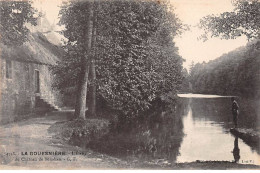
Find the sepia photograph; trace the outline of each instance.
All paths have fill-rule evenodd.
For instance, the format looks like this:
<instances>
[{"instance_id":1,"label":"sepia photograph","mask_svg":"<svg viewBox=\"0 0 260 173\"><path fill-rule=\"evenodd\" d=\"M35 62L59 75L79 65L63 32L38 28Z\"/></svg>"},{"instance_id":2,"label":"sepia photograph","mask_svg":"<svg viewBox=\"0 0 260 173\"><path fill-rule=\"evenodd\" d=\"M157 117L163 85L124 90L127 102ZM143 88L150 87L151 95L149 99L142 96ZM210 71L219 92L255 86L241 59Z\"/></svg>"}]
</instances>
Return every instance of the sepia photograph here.
<instances>
[{"instance_id":1,"label":"sepia photograph","mask_svg":"<svg viewBox=\"0 0 260 173\"><path fill-rule=\"evenodd\" d=\"M256 170L260 171L260 0L254 0L0 0L0 170Z\"/></svg>"}]
</instances>

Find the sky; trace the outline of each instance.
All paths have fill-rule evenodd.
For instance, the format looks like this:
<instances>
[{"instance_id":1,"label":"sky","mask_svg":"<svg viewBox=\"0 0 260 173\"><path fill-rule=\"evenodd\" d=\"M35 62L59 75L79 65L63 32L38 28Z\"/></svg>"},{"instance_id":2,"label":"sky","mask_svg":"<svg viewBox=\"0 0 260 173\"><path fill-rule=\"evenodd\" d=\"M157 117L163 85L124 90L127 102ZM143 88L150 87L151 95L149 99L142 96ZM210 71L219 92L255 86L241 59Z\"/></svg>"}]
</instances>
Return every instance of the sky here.
<instances>
[{"instance_id":1,"label":"sky","mask_svg":"<svg viewBox=\"0 0 260 173\"><path fill-rule=\"evenodd\" d=\"M183 23L191 26L189 31L184 32L183 34L179 36L174 39L179 50L179 54L187 61L183 63L184 68L188 69L192 61L196 63L205 61L206 62L215 59L225 53L227 53L241 46L246 45L247 41L246 37L239 37L238 39L230 40L222 40L219 38L211 38L205 42L197 39L203 32L196 26L201 18L208 15L213 14L219 14L228 11L232 11L234 7L232 5L231 0L170 0L170 2L175 8L174 12ZM45 12L47 18L51 24L59 22L58 16L59 10L62 0L33 0L34 6L40 10L40 11Z\"/></svg>"},{"instance_id":2,"label":"sky","mask_svg":"<svg viewBox=\"0 0 260 173\"><path fill-rule=\"evenodd\" d=\"M60 8L58 7L62 4L62 0L32 0L33 2L33 6L39 10L40 11L44 13L45 13L45 14L47 18L50 22L51 23L57 23L59 21L58 16Z\"/></svg>"},{"instance_id":3,"label":"sky","mask_svg":"<svg viewBox=\"0 0 260 173\"><path fill-rule=\"evenodd\" d=\"M202 17L212 14L216 15L225 12L231 11L235 8L232 5L231 0L171 0L171 2L175 8L175 12L181 21L185 24L191 25L190 31L185 32L180 36L175 39L176 44L179 49L179 54L187 61L183 64L185 68L188 68L193 60L196 64L198 62L202 63L203 61L207 62L214 59L239 47L246 45L247 41L246 37L239 37L238 39L230 40L226 40L218 38L211 38L205 42L197 39L203 32L196 26L199 22Z\"/></svg>"}]
</instances>

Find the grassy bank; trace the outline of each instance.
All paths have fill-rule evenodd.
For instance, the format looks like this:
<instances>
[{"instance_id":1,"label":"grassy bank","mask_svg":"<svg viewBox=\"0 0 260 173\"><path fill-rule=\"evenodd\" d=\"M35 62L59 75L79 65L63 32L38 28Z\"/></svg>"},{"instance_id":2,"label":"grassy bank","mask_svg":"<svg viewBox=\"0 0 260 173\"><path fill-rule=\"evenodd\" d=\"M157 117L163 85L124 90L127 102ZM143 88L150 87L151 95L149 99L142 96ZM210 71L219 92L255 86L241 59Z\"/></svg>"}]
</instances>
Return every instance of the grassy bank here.
<instances>
[{"instance_id":1,"label":"grassy bank","mask_svg":"<svg viewBox=\"0 0 260 173\"><path fill-rule=\"evenodd\" d=\"M69 143L73 142L74 145L80 145L81 141L84 141L85 143L86 144L92 140L96 140L101 137L105 134L107 134L109 130L108 125L109 127L109 121L105 119L101 119L93 118L91 119L83 120L77 119L69 121L62 122L58 122L52 125L48 130L48 132L54 134L54 138L58 139L62 139L64 141Z\"/></svg>"}]
</instances>

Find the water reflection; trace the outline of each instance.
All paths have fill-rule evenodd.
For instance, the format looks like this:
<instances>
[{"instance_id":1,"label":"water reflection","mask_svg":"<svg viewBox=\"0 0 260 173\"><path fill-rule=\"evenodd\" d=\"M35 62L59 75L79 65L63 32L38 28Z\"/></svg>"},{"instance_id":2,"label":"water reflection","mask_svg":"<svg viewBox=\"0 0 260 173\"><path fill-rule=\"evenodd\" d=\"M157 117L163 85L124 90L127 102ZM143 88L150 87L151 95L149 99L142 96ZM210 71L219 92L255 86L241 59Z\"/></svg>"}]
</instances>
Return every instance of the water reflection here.
<instances>
[{"instance_id":1,"label":"water reflection","mask_svg":"<svg viewBox=\"0 0 260 173\"><path fill-rule=\"evenodd\" d=\"M234 137L229 131L230 127L233 127L230 99L228 98L209 98L211 99L195 98L190 99L188 98L183 98L188 104L188 112L183 118L183 123L185 136L181 145L180 150L180 154L177 158L177 162L192 162L197 160L208 161L233 161L241 163L245 163L245 160L252 160L256 164L260 164L259 159L259 154L256 152L255 148L251 148L240 139ZM257 128L254 123L257 118L254 114L247 115L246 109L241 111L244 112L243 116L247 116L247 122L244 117L240 117L240 127ZM252 120L248 121L249 117Z\"/></svg>"},{"instance_id":2,"label":"water reflection","mask_svg":"<svg viewBox=\"0 0 260 173\"><path fill-rule=\"evenodd\" d=\"M234 160L236 163L239 161L240 157L240 150L238 146L238 137L235 137L234 146L233 152Z\"/></svg>"},{"instance_id":3,"label":"water reflection","mask_svg":"<svg viewBox=\"0 0 260 173\"><path fill-rule=\"evenodd\" d=\"M193 117L199 119L204 118L218 124L223 124L223 127L227 129L233 127L233 117L231 111L231 103L229 98L194 98L190 99L186 99L186 100L190 100L190 105L194 113ZM239 98L238 103L240 107L239 122L239 127L246 128L258 129L258 115L256 107L255 108L256 103L253 102L255 101L244 99L240 99Z\"/></svg>"},{"instance_id":4,"label":"water reflection","mask_svg":"<svg viewBox=\"0 0 260 173\"><path fill-rule=\"evenodd\" d=\"M166 108L160 105L155 107L140 118L130 121L127 119L121 119L119 124L112 124L108 134L99 139L86 144L80 140L75 140L75 145L87 147L99 152L107 154L127 160L142 160L140 161L166 160L169 162L193 162L197 160L212 161L234 161L240 163L245 163L245 160L252 160L251 164L260 164L259 154L255 150L251 148L240 139L236 138L230 134L229 130L233 125L230 98L180 98L176 104ZM242 100L240 103L241 112L239 120L240 122L239 127L253 128L257 129L257 116L252 107L245 102L241 104Z\"/></svg>"},{"instance_id":5,"label":"water reflection","mask_svg":"<svg viewBox=\"0 0 260 173\"><path fill-rule=\"evenodd\" d=\"M120 123L120 127L114 127L108 135L97 141L93 141L86 146L91 148L96 151L119 157L122 159L141 160L151 161L161 159L171 163L176 161L176 158L179 153L179 149L183 138L183 126L182 119L181 115L185 114L187 110L186 108L187 104L178 103L180 104L165 110L159 107L150 111L141 119L137 119L130 125L126 123Z\"/></svg>"}]
</instances>

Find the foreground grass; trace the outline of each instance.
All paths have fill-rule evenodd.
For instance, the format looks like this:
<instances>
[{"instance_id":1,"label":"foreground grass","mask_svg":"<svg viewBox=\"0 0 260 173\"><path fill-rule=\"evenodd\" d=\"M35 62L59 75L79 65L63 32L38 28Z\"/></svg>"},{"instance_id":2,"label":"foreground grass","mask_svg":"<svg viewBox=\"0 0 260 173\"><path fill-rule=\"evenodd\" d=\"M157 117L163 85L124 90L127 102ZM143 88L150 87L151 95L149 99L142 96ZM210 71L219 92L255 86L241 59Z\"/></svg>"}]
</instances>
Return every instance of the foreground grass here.
<instances>
[{"instance_id":1,"label":"foreground grass","mask_svg":"<svg viewBox=\"0 0 260 173\"><path fill-rule=\"evenodd\" d=\"M92 140L94 140L102 136L108 132L109 121L105 119L93 119L81 120L77 119L75 120L62 122L58 122L51 126L48 130L49 133L54 133L54 138L58 139L62 139L66 141L66 142L75 140L80 139L84 139L84 141L88 142Z\"/></svg>"}]
</instances>

